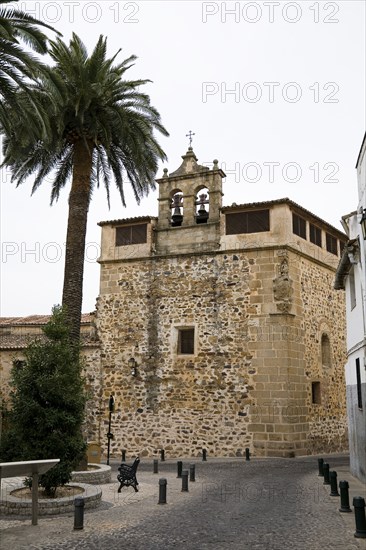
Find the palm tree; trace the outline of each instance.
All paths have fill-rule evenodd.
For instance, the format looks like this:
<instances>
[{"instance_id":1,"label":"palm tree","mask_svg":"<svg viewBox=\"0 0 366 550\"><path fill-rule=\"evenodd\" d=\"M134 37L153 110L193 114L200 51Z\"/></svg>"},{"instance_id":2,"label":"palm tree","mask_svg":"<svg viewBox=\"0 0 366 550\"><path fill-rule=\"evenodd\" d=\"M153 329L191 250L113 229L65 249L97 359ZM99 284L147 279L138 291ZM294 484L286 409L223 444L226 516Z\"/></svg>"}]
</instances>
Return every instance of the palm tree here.
<instances>
[{"instance_id":1,"label":"palm tree","mask_svg":"<svg viewBox=\"0 0 366 550\"><path fill-rule=\"evenodd\" d=\"M60 38L50 42L50 54L55 64L49 71L49 78L40 77L38 84L31 87L41 109L48 114L48 121L51 131L44 139L41 122L31 132L22 123L22 112L30 109L26 94L20 91L18 95L18 103L22 108L10 115L11 127L6 131L3 146L4 164L10 168L13 180L20 186L30 175L35 174L32 193L38 188L47 176L52 176L51 204L59 198L60 192L71 177L63 294L62 303L65 307L70 327L71 336L77 341L80 336L80 328L85 240L89 203L94 189L102 178L107 194L108 205L110 184L113 177L125 207L124 182L126 178L131 185L137 202L155 186L154 180L159 160L165 160L166 156L153 134L155 130L166 136L167 132L161 123L159 113L150 103L149 96L139 91L139 87L151 81L145 80L123 80L124 74L133 64L137 57L131 56L120 63L114 65L117 54L110 59L106 57L106 39L101 36L89 58L84 44L74 33L68 47Z\"/></svg>"},{"instance_id":2,"label":"palm tree","mask_svg":"<svg viewBox=\"0 0 366 550\"><path fill-rule=\"evenodd\" d=\"M7 123L7 116L2 100L12 101L15 91L20 87L26 90L24 81L24 77L32 78L36 74L42 69L42 65L32 53L28 52L22 47L21 42L39 54L45 54L47 51L47 37L38 27L46 28L58 32L52 27L34 18L25 12L11 8L2 7L3 4L8 4L12 0L0 0L0 122Z\"/></svg>"}]
</instances>

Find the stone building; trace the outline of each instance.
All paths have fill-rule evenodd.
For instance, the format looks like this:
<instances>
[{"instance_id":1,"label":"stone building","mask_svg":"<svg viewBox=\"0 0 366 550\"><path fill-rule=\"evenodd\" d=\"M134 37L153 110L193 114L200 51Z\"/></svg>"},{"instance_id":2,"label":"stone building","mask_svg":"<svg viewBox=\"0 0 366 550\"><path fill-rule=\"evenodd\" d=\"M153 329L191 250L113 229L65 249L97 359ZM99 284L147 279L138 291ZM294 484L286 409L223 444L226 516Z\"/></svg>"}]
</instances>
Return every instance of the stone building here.
<instances>
[{"instance_id":1,"label":"stone building","mask_svg":"<svg viewBox=\"0 0 366 550\"><path fill-rule=\"evenodd\" d=\"M24 360L24 348L33 340L45 340L42 328L49 320L51 316L43 315L33 315L25 317L0 317L0 413L6 408L11 388L9 384L12 367L21 368ZM86 369L84 374L86 381L86 388L89 394L94 396L95 389L99 391L101 376L98 372L98 382L96 386L94 377L95 365L100 365L99 345L94 322L94 314L83 314L81 321L82 354L84 358ZM95 417L99 408L94 398L88 401L87 408L87 419L85 429L86 433L93 431L96 422ZM0 436L2 427L2 414L0 414Z\"/></svg>"},{"instance_id":2,"label":"stone building","mask_svg":"<svg viewBox=\"0 0 366 550\"><path fill-rule=\"evenodd\" d=\"M89 439L100 441L105 447L108 428L108 404L111 394L115 399L115 410L112 416L111 452L118 456L123 448L133 455L152 456L163 447L169 457L198 456L204 447L211 456L243 456L247 446L256 456L285 456L345 450L347 446L347 429L345 389L343 366L346 361L344 295L333 289L334 275L346 237L343 233L287 198L278 200L222 207L222 180L225 176L215 160L211 169L199 165L193 150L189 147L178 170L159 178L159 213L157 218L149 216L102 222L100 292L94 321L99 343L85 354L94 354L86 370L87 383L93 398L89 403L87 429Z\"/></svg>"},{"instance_id":3,"label":"stone building","mask_svg":"<svg viewBox=\"0 0 366 550\"><path fill-rule=\"evenodd\" d=\"M196 156L190 147L177 171L159 178L159 218L145 217L101 222L102 231L100 293L98 300L96 322L100 342L103 403L105 408L110 394L115 396L112 450L126 449L151 456L161 447L171 456L197 456L205 447L211 455L243 455L247 446L258 456L283 456L343 450L347 445L344 373L345 349L344 295L333 290L334 273L346 235L288 199L222 207L222 180L225 175L214 160L212 170L198 165Z\"/></svg>"}]
</instances>

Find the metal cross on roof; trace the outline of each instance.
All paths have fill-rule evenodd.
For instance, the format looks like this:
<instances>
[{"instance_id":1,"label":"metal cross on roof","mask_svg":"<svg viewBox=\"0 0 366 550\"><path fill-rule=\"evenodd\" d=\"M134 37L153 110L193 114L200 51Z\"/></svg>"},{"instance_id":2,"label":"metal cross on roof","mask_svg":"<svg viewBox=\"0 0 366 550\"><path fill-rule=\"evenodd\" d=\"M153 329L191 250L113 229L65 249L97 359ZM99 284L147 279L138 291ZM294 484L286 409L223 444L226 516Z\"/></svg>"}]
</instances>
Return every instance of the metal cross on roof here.
<instances>
[{"instance_id":1,"label":"metal cross on roof","mask_svg":"<svg viewBox=\"0 0 366 550\"><path fill-rule=\"evenodd\" d=\"M186 137L189 137L189 144L190 148L192 144L192 136L196 135L194 134L196 133L192 133L191 129L187 135L186 133Z\"/></svg>"}]
</instances>

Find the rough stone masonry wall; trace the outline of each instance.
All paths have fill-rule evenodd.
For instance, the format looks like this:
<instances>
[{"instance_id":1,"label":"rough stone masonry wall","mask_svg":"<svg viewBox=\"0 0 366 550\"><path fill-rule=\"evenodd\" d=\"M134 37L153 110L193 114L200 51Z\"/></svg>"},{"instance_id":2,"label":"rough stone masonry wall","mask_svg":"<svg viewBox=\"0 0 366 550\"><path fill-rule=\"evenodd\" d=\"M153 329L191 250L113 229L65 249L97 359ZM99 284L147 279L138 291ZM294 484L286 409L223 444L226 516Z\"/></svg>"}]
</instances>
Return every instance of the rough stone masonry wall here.
<instances>
[{"instance_id":1,"label":"rough stone masonry wall","mask_svg":"<svg viewBox=\"0 0 366 550\"><path fill-rule=\"evenodd\" d=\"M343 292L333 290L334 271L312 262L304 258L298 258L298 263L301 287L301 296L304 313L303 325L306 350L305 362L305 370L307 385L307 402L309 409L309 422L308 445L310 453L345 451L348 447L346 400L346 389L344 371L344 367L346 363L345 297ZM321 340L322 334L327 334L330 341L330 365L323 365L321 349ZM315 381L319 381L321 389L321 404L312 404L311 383Z\"/></svg>"},{"instance_id":2,"label":"rough stone masonry wall","mask_svg":"<svg viewBox=\"0 0 366 550\"><path fill-rule=\"evenodd\" d=\"M242 253L170 258L160 258L138 262L103 265L101 286L104 290L98 301L97 325L102 346L101 353L104 387L103 392L104 422L102 432L107 432L108 420L108 398L111 393L115 395L116 409L113 415L111 451L118 456L124 447L130 454L153 455L160 448L164 448L168 456L198 456L205 447L211 455L241 456L252 441L248 428L248 411L252 400L249 389L252 383L251 356L248 351L248 328L250 297L249 282L254 261ZM195 327L197 338L197 350L194 356L176 356L176 331L178 326ZM138 364L138 377L131 377L127 360L133 356Z\"/></svg>"},{"instance_id":3,"label":"rough stone masonry wall","mask_svg":"<svg viewBox=\"0 0 366 550\"><path fill-rule=\"evenodd\" d=\"M100 360L100 349L97 347L89 347L82 350L82 356L84 360L84 364L83 375L85 383L85 389L87 396L87 400L85 410L85 419L83 429L84 435L88 442L95 441L99 442L101 437L103 438L104 434L101 434L100 427L100 423L102 396L102 374Z\"/></svg>"},{"instance_id":4,"label":"rough stone masonry wall","mask_svg":"<svg viewBox=\"0 0 366 550\"><path fill-rule=\"evenodd\" d=\"M97 326L101 343L101 364L103 380L101 439L105 452L108 427L108 399L111 394L115 395L116 409L112 417L112 453L118 456L126 448L130 456L137 454L153 456L162 447L170 456L198 456L204 447L211 455L241 456L248 445L259 456L285 456L342 450L347 448L344 370L345 357L344 296L332 290L333 271L299 254L273 249L220 254L216 253L103 264L101 276L101 294L98 300ZM274 283L284 258L288 259L292 292L288 312L275 300ZM194 356L178 356L176 339L178 327L194 327L197 335L197 350ZM328 334L331 344L331 366L321 365L321 333ZM322 388L322 404L311 404L311 382L320 380ZM138 377L131 376L127 361L132 357L136 358Z\"/></svg>"}]
</instances>

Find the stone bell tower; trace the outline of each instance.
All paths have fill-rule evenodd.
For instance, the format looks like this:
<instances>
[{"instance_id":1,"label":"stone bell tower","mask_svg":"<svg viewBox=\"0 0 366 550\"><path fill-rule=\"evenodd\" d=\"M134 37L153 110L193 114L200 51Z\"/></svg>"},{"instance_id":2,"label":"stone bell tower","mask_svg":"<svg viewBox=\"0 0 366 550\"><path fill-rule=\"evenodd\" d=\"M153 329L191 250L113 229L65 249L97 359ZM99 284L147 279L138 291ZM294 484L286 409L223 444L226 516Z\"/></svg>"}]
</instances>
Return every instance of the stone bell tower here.
<instances>
[{"instance_id":1,"label":"stone bell tower","mask_svg":"<svg viewBox=\"0 0 366 550\"><path fill-rule=\"evenodd\" d=\"M212 169L198 164L196 156L191 146L186 154L182 156L183 161L180 167L169 175L166 168L161 179L156 180L159 185L159 211L158 222L155 229L156 233L156 253L165 254L178 252L182 253L215 249L219 247L220 233L220 211L222 204L222 178L226 176L218 166L218 161L214 160Z\"/></svg>"}]
</instances>

